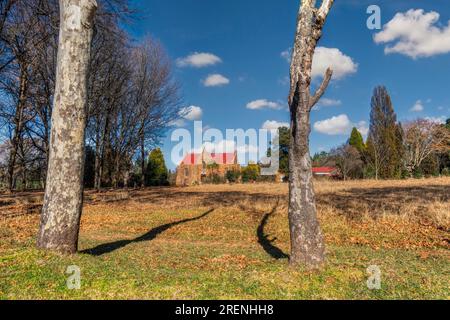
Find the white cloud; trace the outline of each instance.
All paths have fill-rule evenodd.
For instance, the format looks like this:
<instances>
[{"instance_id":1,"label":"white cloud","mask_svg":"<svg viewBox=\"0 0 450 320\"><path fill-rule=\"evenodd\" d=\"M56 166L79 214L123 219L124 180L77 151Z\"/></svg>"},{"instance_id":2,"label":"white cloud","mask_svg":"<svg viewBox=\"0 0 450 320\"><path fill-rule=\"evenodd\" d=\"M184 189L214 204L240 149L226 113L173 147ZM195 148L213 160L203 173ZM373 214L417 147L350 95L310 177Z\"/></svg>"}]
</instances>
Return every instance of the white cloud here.
<instances>
[{"instance_id":1,"label":"white cloud","mask_svg":"<svg viewBox=\"0 0 450 320\"><path fill-rule=\"evenodd\" d=\"M425 119L432 122L440 124L445 124L447 119L447 117L446 116L442 116L440 117L426 117Z\"/></svg>"},{"instance_id":2,"label":"white cloud","mask_svg":"<svg viewBox=\"0 0 450 320\"><path fill-rule=\"evenodd\" d=\"M356 127L361 134L366 137L368 136L369 130L370 130L366 121L360 121L356 126Z\"/></svg>"},{"instance_id":3,"label":"white cloud","mask_svg":"<svg viewBox=\"0 0 450 320\"><path fill-rule=\"evenodd\" d=\"M317 47L313 58L312 75L313 78L318 78L323 77L328 67L333 70L333 80L339 80L344 78L349 75L356 73L358 69L358 64L354 62L352 58L346 55L336 48ZM283 59L290 63L291 61L291 53L292 49L290 48L280 54Z\"/></svg>"},{"instance_id":4,"label":"white cloud","mask_svg":"<svg viewBox=\"0 0 450 320\"><path fill-rule=\"evenodd\" d=\"M208 142L204 143L204 144L200 150L195 150L196 152L200 152L204 149L208 152L213 153L211 152L220 153L232 153L235 151L242 154L256 154L259 152L259 148L255 145L246 144L244 145L237 145L236 141L230 140L223 140L219 142Z\"/></svg>"},{"instance_id":5,"label":"white cloud","mask_svg":"<svg viewBox=\"0 0 450 320\"><path fill-rule=\"evenodd\" d=\"M344 114L321 121L319 121L314 124L314 128L317 132L329 135L341 135L349 133L352 128L352 123L346 114Z\"/></svg>"},{"instance_id":6,"label":"white cloud","mask_svg":"<svg viewBox=\"0 0 450 320\"><path fill-rule=\"evenodd\" d=\"M412 112L420 112L424 111L424 106L421 100L418 100L410 110Z\"/></svg>"},{"instance_id":7,"label":"white cloud","mask_svg":"<svg viewBox=\"0 0 450 320\"><path fill-rule=\"evenodd\" d=\"M396 53L405 55L414 59L422 57L428 57L441 54L450 53L450 20L447 26L441 27L437 24L441 15L433 11L427 13L422 9L412 9L404 13L397 13L392 20L385 25L382 31L375 35L374 40L376 44L383 44L394 43L385 47L385 54L389 54Z\"/></svg>"},{"instance_id":8,"label":"white cloud","mask_svg":"<svg viewBox=\"0 0 450 320\"><path fill-rule=\"evenodd\" d=\"M201 120L201 119L203 115L203 111L201 107L195 106L188 106L190 107L183 108L180 113L181 114L182 114L184 119L191 121L196 121Z\"/></svg>"},{"instance_id":9,"label":"white cloud","mask_svg":"<svg viewBox=\"0 0 450 320\"><path fill-rule=\"evenodd\" d=\"M290 124L286 122L271 121L269 120L263 124L262 129L269 130L273 130L278 129L284 127L290 128Z\"/></svg>"},{"instance_id":10,"label":"white cloud","mask_svg":"<svg viewBox=\"0 0 450 320\"><path fill-rule=\"evenodd\" d=\"M280 103L267 100L268 99L259 99L248 103L246 107L248 108L246 109L255 110L268 109L279 110L283 108L283 107Z\"/></svg>"},{"instance_id":11,"label":"white cloud","mask_svg":"<svg viewBox=\"0 0 450 320\"><path fill-rule=\"evenodd\" d=\"M280 56L284 59L289 63L291 62L292 48L290 48L286 50L282 52L281 52Z\"/></svg>"},{"instance_id":12,"label":"white cloud","mask_svg":"<svg viewBox=\"0 0 450 320\"><path fill-rule=\"evenodd\" d=\"M328 135L346 135L350 134L353 128L356 127L360 132L363 136L367 136L369 132L369 128L366 121L361 121L357 123L353 123L345 113L341 115L337 116L321 121L319 121L314 124L314 128L317 132Z\"/></svg>"},{"instance_id":13,"label":"white cloud","mask_svg":"<svg viewBox=\"0 0 450 320\"><path fill-rule=\"evenodd\" d=\"M184 127L186 124L186 120L189 121L196 121L201 120L201 119L203 115L203 111L201 107L195 106L190 106L188 107L182 108L179 113L179 115L181 118L172 122L171 125L177 127Z\"/></svg>"},{"instance_id":14,"label":"white cloud","mask_svg":"<svg viewBox=\"0 0 450 320\"><path fill-rule=\"evenodd\" d=\"M222 62L221 58L213 54L209 53L199 53L195 53L190 55L186 57L177 59L176 63L178 67L191 67L200 68L214 65Z\"/></svg>"},{"instance_id":15,"label":"white cloud","mask_svg":"<svg viewBox=\"0 0 450 320\"><path fill-rule=\"evenodd\" d=\"M170 123L170 126L175 127L181 128L182 127L186 126L186 121L183 119L177 119L179 120L175 120Z\"/></svg>"},{"instance_id":16,"label":"white cloud","mask_svg":"<svg viewBox=\"0 0 450 320\"><path fill-rule=\"evenodd\" d=\"M230 140L223 140L221 141L216 143L208 142L204 143L204 147L207 152L224 153L231 153L235 151L236 149L236 144L234 141Z\"/></svg>"},{"instance_id":17,"label":"white cloud","mask_svg":"<svg viewBox=\"0 0 450 320\"><path fill-rule=\"evenodd\" d=\"M340 100L326 98L322 98L317 104L315 107L315 109L318 109L322 107L329 107L340 106L342 105L342 101Z\"/></svg>"},{"instance_id":18,"label":"white cloud","mask_svg":"<svg viewBox=\"0 0 450 320\"><path fill-rule=\"evenodd\" d=\"M336 80L342 79L349 75L356 73L358 69L358 64L354 62L352 58L342 53L339 49L335 48L317 47L315 53L313 60L312 73L313 78L323 77L326 71L329 66L333 71L333 79Z\"/></svg>"},{"instance_id":19,"label":"white cloud","mask_svg":"<svg viewBox=\"0 0 450 320\"><path fill-rule=\"evenodd\" d=\"M230 80L222 75L218 74L211 74L213 75L209 75L204 81L203 79L203 85L207 87L215 87L227 85L230 83Z\"/></svg>"}]
</instances>

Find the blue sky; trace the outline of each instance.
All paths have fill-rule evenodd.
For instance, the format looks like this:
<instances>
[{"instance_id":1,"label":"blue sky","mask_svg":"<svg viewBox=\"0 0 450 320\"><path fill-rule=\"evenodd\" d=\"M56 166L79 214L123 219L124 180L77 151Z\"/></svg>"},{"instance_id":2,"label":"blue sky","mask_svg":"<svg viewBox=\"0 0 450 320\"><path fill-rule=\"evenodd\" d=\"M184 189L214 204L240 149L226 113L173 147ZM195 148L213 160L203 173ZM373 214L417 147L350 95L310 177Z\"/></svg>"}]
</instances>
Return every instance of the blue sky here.
<instances>
[{"instance_id":1,"label":"blue sky","mask_svg":"<svg viewBox=\"0 0 450 320\"><path fill-rule=\"evenodd\" d=\"M148 0L136 2L135 6L142 11L142 17L131 26L132 35L137 39L149 34L162 42L174 63L174 76L181 83L185 106L197 106L193 115L183 123L188 130L193 128L191 119L202 119L204 125L222 130L237 128L261 128L264 123L289 122L287 107L289 64L286 58L286 50L292 47L299 1L286 0ZM326 24L323 37L320 42L321 56L316 59L318 69L329 61L335 61L339 79L334 80L328 89L321 106L311 114L312 127L311 145L312 153L332 148L348 140L348 129L354 125L364 130L369 119L371 93L376 85L382 84L387 87L392 97L395 109L401 122L421 117L445 118L450 116L449 74L450 66L450 10L447 0L405 0L391 1L337 0ZM383 30L369 30L365 24L369 16L366 11L370 4L377 4L381 9ZM176 165L170 162L170 151L174 144L170 142L170 134L163 147L170 169ZM216 75L209 84L226 82L219 86L205 86L205 79L211 75ZM195 65L189 63L188 57L196 53L206 53L209 55L193 56ZM403 14L389 24L398 12ZM393 48L390 53L386 53L386 47ZM379 32L378 43L373 39ZM408 13L409 9L422 10ZM252 102L253 110L246 107ZM321 82L318 76L314 82Z\"/></svg>"}]
</instances>

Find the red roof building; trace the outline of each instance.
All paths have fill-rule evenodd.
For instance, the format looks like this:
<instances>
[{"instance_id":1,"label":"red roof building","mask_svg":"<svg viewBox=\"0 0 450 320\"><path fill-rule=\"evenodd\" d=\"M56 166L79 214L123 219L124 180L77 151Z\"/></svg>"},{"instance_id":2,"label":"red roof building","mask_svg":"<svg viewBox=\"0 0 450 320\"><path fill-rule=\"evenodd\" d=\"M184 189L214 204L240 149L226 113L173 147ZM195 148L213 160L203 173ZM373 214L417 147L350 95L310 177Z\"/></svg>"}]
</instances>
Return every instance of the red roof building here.
<instances>
[{"instance_id":1,"label":"red roof building","mask_svg":"<svg viewBox=\"0 0 450 320\"><path fill-rule=\"evenodd\" d=\"M212 153L204 152L202 153L195 153L187 154L183 160L181 164L184 165L202 165L203 163L210 164L214 163L220 165L231 165L237 163L237 153Z\"/></svg>"},{"instance_id":2,"label":"red roof building","mask_svg":"<svg viewBox=\"0 0 450 320\"><path fill-rule=\"evenodd\" d=\"M240 167L238 163L238 159L237 152L231 153L210 153L205 150L201 153L193 153L187 154L177 169L176 185L181 186L189 186L199 184L206 180L214 176L225 181L227 172L230 171L239 171Z\"/></svg>"},{"instance_id":3,"label":"red roof building","mask_svg":"<svg viewBox=\"0 0 450 320\"><path fill-rule=\"evenodd\" d=\"M313 175L320 177L335 177L339 176L339 171L337 168L333 167L316 167L312 169Z\"/></svg>"}]
</instances>

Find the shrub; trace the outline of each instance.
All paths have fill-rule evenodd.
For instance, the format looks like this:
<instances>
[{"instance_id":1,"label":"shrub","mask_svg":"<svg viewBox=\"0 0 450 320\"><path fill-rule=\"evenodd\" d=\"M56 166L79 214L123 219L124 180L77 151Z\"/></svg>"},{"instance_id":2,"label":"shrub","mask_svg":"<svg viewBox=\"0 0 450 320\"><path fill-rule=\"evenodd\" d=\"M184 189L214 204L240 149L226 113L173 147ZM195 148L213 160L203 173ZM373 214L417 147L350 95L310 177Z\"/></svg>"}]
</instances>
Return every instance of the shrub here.
<instances>
[{"instance_id":1,"label":"shrub","mask_svg":"<svg viewBox=\"0 0 450 320\"><path fill-rule=\"evenodd\" d=\"M260 176L260 169L259 165L255 164L249 164L247 167L243 168L242 173L242 180L244 183L255 182L257 181Z\"/></svg>"},{"instance_id":2,"label":"shrub","mask_svg":"<svg viewBox=\"0 0 450 320\"><path fill-rule=\"evenodd\" d=\"M238 182L241 175L240 171L236 170L229 170L231 171L227 171L226 176L226 180L230 183L234 183Z\"/></svg>"},{"instance_id":3,"label":"shrub","mask_svg":"<svg viewBox=\"0 0 450 320\"><path fill-rule=\"evenodd\" d=\"M212 173L203 179L202 182L205 184L221 184L225 183L225 179L219 175L215 173Z\"/></svg>"}]
</instances>

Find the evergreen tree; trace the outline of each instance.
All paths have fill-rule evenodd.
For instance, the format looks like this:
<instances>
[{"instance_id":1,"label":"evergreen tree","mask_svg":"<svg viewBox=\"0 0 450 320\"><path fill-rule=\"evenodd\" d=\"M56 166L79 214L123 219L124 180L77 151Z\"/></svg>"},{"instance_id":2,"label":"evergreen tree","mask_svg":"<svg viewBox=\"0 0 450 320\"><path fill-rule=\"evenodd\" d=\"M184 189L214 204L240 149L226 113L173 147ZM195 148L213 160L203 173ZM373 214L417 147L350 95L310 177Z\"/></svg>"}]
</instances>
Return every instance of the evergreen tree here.
<instances>
[{"instance_id":1,"label":"evergreen tree","mask_svg":"<svg viewBox=\"0 0 450 320\"><path fill-rule=\"evenodd\" d=\"M279 152L280 160L279 164L280 168L279 171L288 178L289 174L289 156L290 134L290 129L286 127L283 127L279 129Z\"/></svg>"},{"instance_id":2,"label":"evergreen tree","mask_svg":"<svg viewBox=\"0 0 450 320\"><path fill-rule=\"evenodd\" d=\"M279 153L279 173L283 174L287 180L289 176L289 157L290 135L290 129L286 127L282 127L278 129L278 134L277 138L279 139L279 145L278 149ZM273 143L268 150L267 155L269 158L272 156L273 148Z\"/></svg>"},{"instance_id":3,"label":"evergreen tree","mask_svg":"<svg viewBox=\"0 0 450 320\"><path fill-rule=\"evenodd\" d=\"M361 154L363 154L366 148L366 146L365 146L362 134L359 132L357 128L353 128L350 139L349 140L349 145L355 148Z\"/></svg>"},{"instance_id":4,"label":"evergreen tree","mask_svg":"<svg viewBox=\"0 0 450 320\"><path fill-rule=\"evenodd\" d=\"M164 157L162 152L158 147L150 153L146 170L145 177L146 186L166 186L170 183L168 181L169 173L165 163Z\"/></svg>"},{"instance_id":5,"label":"evergreen tree","mask_svg":"<svg viewBox=\"0 0 450 320\"><path fill-rule=\"evenodd\" d=\"M385 87L380 86L375 88L371 103L371 109L370 130L367 145L367 159L373 169L375 178L397 178L401 176L402 162L402 153L403 145L401 127L397 122L397 117L393 108L391 99Z\"/></svg>"}]
</instances>

